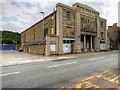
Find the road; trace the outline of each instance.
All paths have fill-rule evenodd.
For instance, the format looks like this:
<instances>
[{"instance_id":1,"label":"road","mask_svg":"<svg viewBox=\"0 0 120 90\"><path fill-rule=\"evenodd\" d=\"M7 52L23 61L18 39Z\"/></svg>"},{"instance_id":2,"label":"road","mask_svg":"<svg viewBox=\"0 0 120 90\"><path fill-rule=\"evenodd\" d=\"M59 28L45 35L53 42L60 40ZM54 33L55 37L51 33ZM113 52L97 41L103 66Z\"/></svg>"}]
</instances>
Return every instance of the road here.
<instances>
[{"instance_id":1,"label":"road","mask_svg":"<svg viewBox=\"0 0 120 90\"><path fill-rule=\"evenodd\" d=\"M91 76L94 76L107 70L116 67L118 67L118 53L112 52L110 53L106 52L103 54L95 54L95 55L78 58L61 60L48 61L44 62L37 62L29 63L25 64L17 65L2 67L2 73L0 76L1 78L2 76L2 88L57 88L66 87L76 83L82 80ZM106 85L101 85L101 88L104 88L105 86Z\"/></svg>"}]
</instances>

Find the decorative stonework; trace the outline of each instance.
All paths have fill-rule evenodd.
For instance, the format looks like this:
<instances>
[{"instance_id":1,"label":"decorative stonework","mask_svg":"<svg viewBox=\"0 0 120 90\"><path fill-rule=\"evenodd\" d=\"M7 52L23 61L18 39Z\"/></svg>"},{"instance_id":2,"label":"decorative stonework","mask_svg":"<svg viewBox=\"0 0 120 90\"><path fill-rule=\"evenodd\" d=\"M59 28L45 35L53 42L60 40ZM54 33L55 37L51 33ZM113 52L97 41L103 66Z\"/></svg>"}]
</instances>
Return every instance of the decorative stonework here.
<instances>
[{"instance_id":1,"label":"decorative stonework","mask_svg":"<svg viewBox=\"0 0 120 90\"><path fill-rule=\"evenodd\" d=\"M43 20L40 21L23 32L21 34L21 45L24 49L24 51L34 53L49 55L53 54L57 54L61 55L64 54L63 51L64 48L63 47L64 41L63 43L63 38L71 38L75 40L73 42L72 40L71 49L73 50L72 53L81 53L82 51L82 47L84 50L84 52L91 51L100 51L100 40L104 40L107 42L106 22L106 20L100 17L98 12L94 9L86 5L79 3L75 3L72 7L70 6L65 5L61 3L57 3L59 4L56 4L56 11L44 18L44 30L43 27ZM55 44L56 46L56 50L55 52L51 52L50 49L50 44ZM45 44L41 44L40 40L45 40ZM39 50L35 49L37 48L41 50ZM107 45L106 43L106 47L107 49ZM44 49L42 48L40 47L44 47ZM41 51L42 53L39 52ZM45 35L46 33L46 37Z\"/></svg>"}]
</instances>

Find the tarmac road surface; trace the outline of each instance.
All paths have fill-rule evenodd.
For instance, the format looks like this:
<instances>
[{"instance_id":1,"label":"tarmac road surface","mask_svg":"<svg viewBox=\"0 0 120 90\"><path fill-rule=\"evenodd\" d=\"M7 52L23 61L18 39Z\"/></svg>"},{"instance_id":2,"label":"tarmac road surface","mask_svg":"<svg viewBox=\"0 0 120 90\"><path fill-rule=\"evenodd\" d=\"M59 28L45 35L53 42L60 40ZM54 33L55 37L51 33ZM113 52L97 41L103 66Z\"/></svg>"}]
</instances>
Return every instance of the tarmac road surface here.
<instances>
[{"instance_id":1,"label":"tarmac road surface","mask_svg":"<svg viewBox=\"0 0 120 90\"><path fill-rule=\"evenodd\" d=\"M82 82L81 81L92 76L98 76L99 74L99 78L102 77L103 72L113 69L118 67L118 53L112 52L111 53L105 52L105 54L104 55L99 54L83 57L71 59L53 60L45 62L36 62L24 64L18 65L14 65L10 66L2 67L2 73L0 76L1 78L2 76L2 88L54 88L69 87L73 85L77 85L78 88L82 87L81 86L78 82ZM95 85L99 85L99 87L104 88L108 87L112 82L101 83L100 79L98 79ZM117 72L115 74L119 76ZM89 87L89 85L91 83L87 83ZM79 84L78 86L77 83Z\"/></svg>"}]
</instances>

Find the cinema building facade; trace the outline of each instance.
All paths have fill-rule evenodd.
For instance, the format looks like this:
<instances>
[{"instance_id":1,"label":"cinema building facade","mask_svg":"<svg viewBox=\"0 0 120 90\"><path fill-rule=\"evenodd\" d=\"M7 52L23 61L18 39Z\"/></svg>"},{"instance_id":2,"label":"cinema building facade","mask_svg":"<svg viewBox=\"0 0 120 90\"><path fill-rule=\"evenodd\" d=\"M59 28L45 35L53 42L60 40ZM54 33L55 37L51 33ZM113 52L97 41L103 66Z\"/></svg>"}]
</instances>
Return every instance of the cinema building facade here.
<instances>
[{"instance_id":1,"label":"cinema building facade","mask_svg":"<svg viewBox=\"0 0 120 90\"><path fill-rule=\"evenodd\" d=\"M54 12L47 16L43 19L38 22L21 33L21 46L25 52L27 52L45 55L50 55L55 54L59 55L71 53L78 53L87 52L100 51L101 49L101 42L104 42L104 49L107 50L107 38L106 23L106 19L104 19L99 16L99 12L98 12L94 9L86 5L80 3L76 3L71 6L68 6L61 3L57 3L56 5L56 9ZM44 23L44 27L43 25Z\"/></svg>"}]
</instances>

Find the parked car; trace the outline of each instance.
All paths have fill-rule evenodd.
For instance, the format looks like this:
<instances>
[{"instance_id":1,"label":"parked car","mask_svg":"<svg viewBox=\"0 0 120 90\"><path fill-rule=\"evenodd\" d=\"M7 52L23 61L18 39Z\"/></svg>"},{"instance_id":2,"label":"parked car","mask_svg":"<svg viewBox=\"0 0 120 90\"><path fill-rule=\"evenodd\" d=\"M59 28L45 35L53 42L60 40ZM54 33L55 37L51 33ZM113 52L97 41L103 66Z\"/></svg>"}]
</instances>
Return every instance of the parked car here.
<instances>
[{"instance_id":1,"label":"parked car","mask_svg":"<svg viewBox=\"0 0 120 90\"><path fill-rule=\"evenodd\" d=\"M19 52L23 52L23 48L21 48L20 47Z\"/></svg>"}]
</instances>

